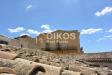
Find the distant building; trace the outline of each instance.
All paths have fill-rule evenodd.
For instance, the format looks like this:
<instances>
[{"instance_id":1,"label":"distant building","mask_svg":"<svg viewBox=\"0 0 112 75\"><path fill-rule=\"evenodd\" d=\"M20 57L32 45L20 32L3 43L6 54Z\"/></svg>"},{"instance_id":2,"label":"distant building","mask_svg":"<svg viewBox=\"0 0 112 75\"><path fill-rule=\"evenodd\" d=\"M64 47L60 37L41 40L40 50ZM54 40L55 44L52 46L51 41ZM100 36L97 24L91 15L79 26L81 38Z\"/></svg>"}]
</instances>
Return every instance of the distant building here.
<instances>
[{"instance_id":1,"label":"distant building","mask_svg":"<svg viewBox=\"0 0 112 75\"><path fill-rule=\"evenodd\" d=\"M29 37L31 36L24 35L19 37L18 37L11 40L9 44L9 45L18 47L25 48L36 49L37 47L36 43L36 39L34 38Z\"/></svg>"},{"instance_id":2,"label":"distant building","mask_svg":"<svg viewBox=\"0 0 112 75\"><path fill-rule=\"evenodd\" d=\"M73 53L80 54L84 52L80 49L80 32L76 31L78 30L66 31L62 30L59 30L49 33L40 34L37 38L36 42L39 49L49 51L56 53L63 53L65 54L68 53L66 54L71 53L75 54Z\"/></svg>"},{"instance_id":3,"label":"distant building","mask_svg":"<svg viewBox=\"0 0 112 75\"><path fill-rule=\"evenodd\" d=\"M0 35L0 44L4 44L8 45L10 41L11 40L7 37L2 35Z\"/></svg>"}]
</instances>

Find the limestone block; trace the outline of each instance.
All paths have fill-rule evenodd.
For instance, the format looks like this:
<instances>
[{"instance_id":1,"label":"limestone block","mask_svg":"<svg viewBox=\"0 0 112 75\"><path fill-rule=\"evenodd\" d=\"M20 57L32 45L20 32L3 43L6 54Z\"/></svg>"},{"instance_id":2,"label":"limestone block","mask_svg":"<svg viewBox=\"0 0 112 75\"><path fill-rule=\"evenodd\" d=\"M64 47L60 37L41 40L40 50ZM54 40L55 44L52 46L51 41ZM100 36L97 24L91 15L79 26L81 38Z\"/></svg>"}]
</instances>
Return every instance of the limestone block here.
<instances>
[{"instance_id":1,"label":"limestone block","mask_svg":"<svg viewBox=\"0 0 112 75\"><path fill-rule=\"evenodd\" d=\"M13 69L6 67L0 67L0 74L4 73L11 74L15 75L16 73L17 72Z\"/></svg>"},{"instance_id":2,"label":"limestone block","mask_svg":"<svg viewBox=\"0 0 112 75\"><path fill-rule=\"evenodd\" d=\"M81 72L76 72L65 70L62 72L62 75L81 75Z\"/></svg>"},{"instance_id":3,"label":"limestone block","mask_svg":"<svg viewBox=\"0 0 112 75\"><path fill-rule=\"evenodd\" d=\"M45 73L43 73L43 75L60 75L61 74L62 68L61 67L50 66L50 65L40 64L39 62L38 65L40 65L43 66L45 69L47 71ZM42 74L41 75L42 75Z\"/></svg>"},{"instance_id":4,"label":"limestone block","mask_svg":"<svg viewBox=\"0 0 112 75\"><path fill-rule=\"evenodd\" d=\"M15 75L13 74L1 73L3 74L0 74L1 75Z\"/></svg>"},{"instance_id":5,"label":"limestone block","mask_svg":"<svg viewBox=\"0 0 112 75\"><path fill-rule=\"evenodd\" d=\"M62 68L61 67L57 67L43 64L30 61L22 59L17 58L16 60L15 58L15 61L22 62L23 63L32 64L32 66L36 66L37 65L43 67L43 69L46 71L40 72L39 71L39 75L60 75L62 70ZM23 61L24 61L25 62L23 62Z\"/></svg>"},{"instance_id":6,"label":"limestone block","mask_svg":"<svg viewBox=\"0 0 112 75\"><path fill-rule=\"evenodd\" d=\"M15 59L17 56L17 54L9 52L0 51L0 58L7 59Z\"/></svg>"},{"instance_id":7,"label":"limestone block","mask_svg":"<svg viewBox=\"0 0 112 75\"><path fill-rule=\"evenodd\" d=\"M0 44L0 49L6 48L6 45L4 44Z\"/></svg>"},{"instance_id":8,"label":"limestone block","mask_svg":"<svg viewBox=\"0 0 112 75\"><path fill-rule=\"evenodd\" d=\"M23 59L18 58L16 59L15 60L16 64L13 66L16 71L17 71L17 75L37 75L39 71L44 72L45 72L44 68L41 66L37 64L35 64L31 61L30 61Z\"/></svg>"},{"instance_id":9,"label":"limestone block","mask_svg":"<svg viewBox=\"0 0 112 75\"><path fill-rule=\"evenodd\" d=\"M13 68L13 66L15 63L15 61L13 60L0 58L0 67L6 67Z\"/></svg>"},{"instance_id":10,"label":"limestone block","mask_svg":"<svg viewBox=\"0 0 112 75\"><path fill-rule=\"evenodd\" d=\"M37 64L32 64L32 62L22 59L17 58L19 59L15 60L4 59L0 58L0 67L8 67L14 69L16 71L16 75L35 75L40 71L44 72L42 71L44 71L43 67L42 67Z\"/></svg>"}]
</instances>

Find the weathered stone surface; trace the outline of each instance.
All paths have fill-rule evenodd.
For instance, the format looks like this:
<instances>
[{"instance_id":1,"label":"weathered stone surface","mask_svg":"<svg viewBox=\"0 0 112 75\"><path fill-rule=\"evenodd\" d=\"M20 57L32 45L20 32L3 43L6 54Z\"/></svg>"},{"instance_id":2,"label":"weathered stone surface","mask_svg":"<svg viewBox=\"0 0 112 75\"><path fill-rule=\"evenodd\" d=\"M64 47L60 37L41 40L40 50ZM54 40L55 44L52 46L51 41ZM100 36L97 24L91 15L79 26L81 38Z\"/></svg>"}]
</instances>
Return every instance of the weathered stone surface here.
<instances>
[{"instance_id":1,"label":"weathered stone surface","mask_svg":"<svg viewBox=\"0 0 112 75\"><path fill-rule=\"evenodd\" d=\"M0 36L0 44L6 44L7 45L11 39L5 36L1 35Z\"/></svg>"},{"instance_id":2,"label":"weathered stone surface","mask_svg":"<svg viewBox=\"0 0 112 75\"><path fill-rule=\"evenodd\" d=\"M14 65L16 71L20 71L16 73L18 74L16 75L34 75L38 74L39 71L45 72L45 71L44 67L41 66L37 64L35 64L31 61L30 61L23 59L18 58L16 59L15 60L16 63L17 61L16 65Z\"/></svg>"},{"instance_id":3,"label":"weathered stone surface","mask_svg":"<svg viewBox=\"0 0 112 75\"><path fill-rule=\"evenodd\" d=\"M16 75L35 75L39 72L37 71L42 71L43 72L44 71L43 67L38 65L39 64L32 64L32 62L28 61L26 63L26 60L18 59L15 60L3 59L0 58L0 67L7 67L12 68L16 71Z\"/></svg>"},{"instance_id":4,"label":"weathered stone surface","mask_svg":"<svg viewBox=\"0 0 112 75\"><path fill-rule=\"evenodd\" d=\"M12 74L16 75L16 71L13 69L6 67L0 67L0 74L3 73Z\"/></svg>"},{"instance_id":5,"label":"weathered stone surface","mask_svg":"<svg viewBox=\"0 0 112 75\"><path fill-rule=\"evenodd\" d=\"M69 68L69 70L76 71L76 72L80 72L84 75L97 75L98 73L97 68L96 70L92 68L88 67L80 66L75 65L75 66L70 65Z\"/></svg>"},{"instance_id":6,"label":"weathered stone surface","mask_svg":"<svg viewBox=\"0 0 112 75\"><path fill-rule=\"evenodd\" d=\"M0 49L6 48L8 46L4 44L0 44Z\"/></svg>"},{"instance_id":7,"label":"weathered stone surface","mask_svg":"<svg viewBox=\"0 0 112 75\"><path fill-rule=\"evenodd\" d=\"M0 75L14 75L16 74L12 74L2 73Z\"/></svg>"},{"instance_id":8,"label":"weathered stone surface","mask_svg":"<svg viewBox=\"0 0 112 75\"><path fill-rule=\"evenodd\" d=\"M62 72L62 75L81 75L81 72L76 72L65 70Z\"/></svg>"},{"instance_id":9,"label":"weathered stone surface","mask_svg":"<svg viewBox=\"0 0 112 75\"><path fill-rule=\"evenodd\" d=\"M52 32L49 34L49 33L47 34L48 33L44 34L44 33L39 35L37 38L36 43L37 41L37 45L39 49L44 50L50 51L54 53L61 54L67 54L71 53L74 54L72 53L77 54L82 54L82 51L80 49L80 42L79 37L80 33L76 30L67 31L63 30L59 30ZM58 34L61 34L59 39ZM50 35L51 38L50 39L48 38L49 36ZM69 37L66 39L64 38ZM72 33L72 37L71 35ZM65 35L66 34L68 35Z\"/></svg>"},{"instance_id":10,"label":"weathered stone surface","mask_svg":"<svg viewBox=\"0 0 112 75\"><path fill-rule=\"evenodd\" d=\"M49 39L47 35L49 34L45 33L41 34L36 38L33 38L27 35L25 35L12 39L9 43L9 45L18 47L23 48L37 49L44 50L54 53L59 54L70 54L68 53L73 54L82 54L83 52L80 48L80 41L79 36L80 38L80 32L77 30L72 30L68 31L64 30L58 30L50 33L52 34L50 35L54 35L52 37L52 39ZM60 39L57 34L61 34L60 38L61 37Z\"/></svg>"},{"instance_id":11,"label":"weathered stone surface","mask_svg":"<svg viewBox=\"0 0 112 75\"><path fill-rule=\"evenodd\" d=\"M37 40L29 36L25 35L12 39L9 43L9 45L18 47L23 48L37 49L36 41Z\"/></svg>"},{"instance_id":12,"label":"weathered stone surface","mask_svg":"<svg viewBox=\"0 0 112 75\"><path fill-rule=\"evenodd\" d=\"M8 52L0 51L0 58L9 59L15 59L18 55L15 53Z\"/></svg>"},{"instance_id":13,"label":"weathered stone surface","mask_svg":"<svg viewBox=\"0 0 112 75\"><path fill-rule=\"evenodd\" d=\"M35 66L35 65L42 66L45 70L45 72L41 72L41 75L60 75L62 68L60 67L56 67L52 66L39 63L37 63L30 61L22 59L16 59L15 61L21 62L25 63L26 61L27 64L31 64L30 63ZM23 62L23 61L24 61L25 62Z\"/></svg>"},{"instance_id":14,"label":"weathered stone surface","mask_svg":"<svg viewBox=\"0 0 112 75\"><path fill-rule=\"evenodd\" d=\"M50 71L52 71L52 74L54 75L53 73L55 72L55 70L58 70L56 71L57 73L56 73L58 75L60 73L64 72L61 70L61 72L60 71L59 68L71 71L73 72L80 72L83 73L83 75L99 75L100 74L100 75L108 75L109 74L111 75L111 70L107 68L107 69L103 67L92 67L88 65L88 63L87 62L85 63L85 61L83 60L83 58L86 58L92 56L92 55L89 55L89 54L84 54L84 55L57 55L57 54L49 53L50 52L42 51L42 50L38 50L38 49L19 48L19 47L6 46L4 49L6 48L7 49L7 48L11 50L12 53L13 51L20 55L19 56L20 58L23 58L23 59L18 59L19 62L17 62L15 64L14 63L11 65L10 63L10 61L6 61L4 62L2 61L2 63L1 63L1 61L0 61L0 66L2 64L2 67L6 67L9 66L10 68L14 68L14 66L12 66L12 65L15 65L18 64L19 65L19 67L21 67L21 68L17 68L19 71L17 71L22 73L22 72L26 72L24 70L27 70L28 73L28 70L29 70L30 73L33 73L34 71L32 72L30 70L32 70L31 68L30 69L28 68L29 66L30 65L32 67L32 64L29 64L29 65L27 63L30 63L31 62L32 63L33 62L33 64L35 64L40 66L42 66L41 68L41 71L38 71L38 75L46 75L46 74L49 75ZM45 65L45 66L47 66L47 67L45 67L45 72L41 72L42 71L42 67ZM106 54L104 53L104 55L106 58L107 56L111 56L112 54L110 53L109 54ZM28 66L25 66L26 68L24 70L21 70L21 68L24 68L24 67L22 67L22 66L24 66L24 65L28 65ZM17 61L17 59L13 60L13 62L15 62L15 60ZM5 64L4 63L9 62L9 63ZM25 59L27 59L26 61ZM22 63L24 61L24 63ZM33 61L35 61L34 63ZM37 64L36 62L38 62ZM22 66L20 66L22 64ZM66 73L64 73L65 75ZM30 60L30 61L27 61ZM100 55L98 54L98 55ZM11 62L11 63L13 63ZM7 65L5 66L5 65ZM49 65L51 65L49 66ZM52 66L50 67L50 66ZM46 70L46 69L48 69ZM54 69L52 70L52 69ZM41 63L41 64L40 64ZM111 63L110 63L111 64ZM45 64L46 64L46 65ZM17 67L17 66L16 66ZM56 68L57 68L57 69ZM27 69L28 69L28 70ZM57 73L58 73L58 74Z\"/></svg>"}]
</instances>

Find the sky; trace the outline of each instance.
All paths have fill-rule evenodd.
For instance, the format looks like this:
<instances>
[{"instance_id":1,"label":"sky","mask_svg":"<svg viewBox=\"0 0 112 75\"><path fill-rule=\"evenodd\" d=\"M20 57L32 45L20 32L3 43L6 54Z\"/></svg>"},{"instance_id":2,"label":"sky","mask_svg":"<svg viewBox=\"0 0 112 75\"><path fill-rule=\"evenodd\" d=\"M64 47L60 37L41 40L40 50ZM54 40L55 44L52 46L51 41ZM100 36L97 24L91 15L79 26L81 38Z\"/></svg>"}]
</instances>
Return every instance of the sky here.
<instances>
[{"instance_id":1,"label":"sky","mask_svg":"<svg viewBox=\"0 0 112 75\"><path fill-rule=\"evenodd\" d=\"M33 37L34 37L40 33L43 32L51 32L55 30L79 30L80 32L80 41L81 47L83 47L85 52L105 52L112 51L112 0L70 0L0 0L0 34L3 35L13 38L22 35L29 35Z\"/></svg>"}]
</instances>

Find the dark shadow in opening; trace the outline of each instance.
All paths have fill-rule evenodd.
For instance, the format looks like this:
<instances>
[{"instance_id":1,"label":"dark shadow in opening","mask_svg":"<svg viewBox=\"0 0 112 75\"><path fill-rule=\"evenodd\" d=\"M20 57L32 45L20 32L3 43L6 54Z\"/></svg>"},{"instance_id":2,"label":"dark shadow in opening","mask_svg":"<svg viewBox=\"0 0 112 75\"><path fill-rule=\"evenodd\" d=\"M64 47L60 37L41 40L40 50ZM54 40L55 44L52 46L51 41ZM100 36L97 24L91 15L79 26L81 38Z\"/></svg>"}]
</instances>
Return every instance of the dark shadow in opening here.
<instances>
[{"instance_id":1,"label":"dark shadow in opening","mask_svg":"<svg viewBox=\"0 0 112 75\"><path fill-rule=\"evenodd\" d=\"M44 68L45 67L40 66L36 66L36 67L32 69L32 71L28 74L31 75L37 75L39 71L42 72L46 72Z\"/></svg>"}]
</instances>

